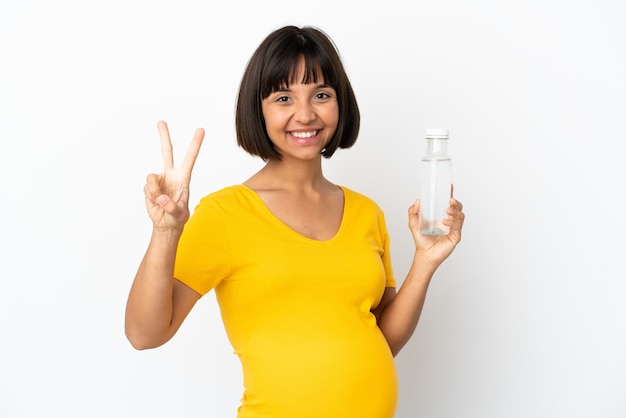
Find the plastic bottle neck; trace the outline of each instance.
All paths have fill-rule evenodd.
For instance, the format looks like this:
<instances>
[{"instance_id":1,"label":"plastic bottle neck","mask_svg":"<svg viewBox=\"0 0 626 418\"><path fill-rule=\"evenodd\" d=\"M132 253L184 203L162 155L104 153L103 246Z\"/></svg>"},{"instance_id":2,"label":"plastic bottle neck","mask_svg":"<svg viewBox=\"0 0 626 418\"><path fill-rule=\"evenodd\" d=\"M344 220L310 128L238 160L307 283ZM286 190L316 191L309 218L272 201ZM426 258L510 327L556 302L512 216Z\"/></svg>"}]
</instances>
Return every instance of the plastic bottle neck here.
<instances>
[{"instance_id":1,"label":"plastic bottle neck","mask_svg":"<svg viewBox=\"0 0 626 418\"><path fill-rule=\"evenodd\" d=\"M434 156L432 155L441 156L447 156L447 144L448 138L426 138L427 146L427 155Z\"/></svg>"}]
</instances>

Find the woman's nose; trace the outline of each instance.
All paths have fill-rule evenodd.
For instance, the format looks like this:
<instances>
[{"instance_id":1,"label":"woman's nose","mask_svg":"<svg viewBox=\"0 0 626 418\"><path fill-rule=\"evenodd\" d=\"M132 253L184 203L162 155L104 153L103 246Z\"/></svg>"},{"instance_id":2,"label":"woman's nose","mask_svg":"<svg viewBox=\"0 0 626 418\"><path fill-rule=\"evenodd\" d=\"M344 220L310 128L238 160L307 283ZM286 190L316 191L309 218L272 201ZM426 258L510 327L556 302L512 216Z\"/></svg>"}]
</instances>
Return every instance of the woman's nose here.
<instances>
[{"instance_id":1,"label":"woman's nose","mask_svg":"<svg viewBox=\"0 0 626 418\"><path fill-rule=\"evenodd\" d=\"M306 101L301 101L303 102L298 103L296 107L294 117L298 122L303 123L308 123L316 118L316 115L313 107L310 102Z\"/></svg>"}]
</instances>

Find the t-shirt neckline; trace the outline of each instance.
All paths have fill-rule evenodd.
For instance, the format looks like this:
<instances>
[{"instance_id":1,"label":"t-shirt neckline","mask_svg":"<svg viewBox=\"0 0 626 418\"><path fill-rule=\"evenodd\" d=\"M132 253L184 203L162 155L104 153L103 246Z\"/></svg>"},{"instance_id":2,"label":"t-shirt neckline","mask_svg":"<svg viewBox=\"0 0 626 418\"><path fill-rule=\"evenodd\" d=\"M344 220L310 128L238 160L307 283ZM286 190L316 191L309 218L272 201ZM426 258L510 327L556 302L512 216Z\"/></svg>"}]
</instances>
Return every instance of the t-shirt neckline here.
<instances>
[{"instance_id":1,"label":"t-shirt neckline","mask_svg":"<svg viewBox=\"0 0 626 418\"><path fill-rule=\"evenodd\" d=\"M283 229L288 231L289 233L306 241L321 244L325 244L333 242L340 238L346 226L347 218L347 214L349 207L349 199L347 189L340 185L336 185L343 191L343 211L340 225L334 236L326 240L320 240L308 237L290 227L286 224L273 213L261 198L256 191L242 183L238 185L240 189L252 196L256 202L271 219Z\"/></svg>"}]
</instances>

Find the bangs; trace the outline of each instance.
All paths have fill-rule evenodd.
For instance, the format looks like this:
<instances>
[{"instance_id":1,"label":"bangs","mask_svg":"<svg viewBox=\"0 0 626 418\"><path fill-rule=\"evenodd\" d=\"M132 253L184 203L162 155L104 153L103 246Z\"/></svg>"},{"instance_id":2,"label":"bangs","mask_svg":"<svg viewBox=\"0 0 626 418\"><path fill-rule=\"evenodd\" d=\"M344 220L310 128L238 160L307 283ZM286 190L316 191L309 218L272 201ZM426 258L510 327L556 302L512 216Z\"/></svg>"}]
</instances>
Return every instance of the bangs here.
<instances>
[{"instance_id":1,"label":"bangs","mask_svg":"<svg viewBox=\"0 0 626 418\"><path fill-rule=\"evenodd\" d=\"M336 87L336 78L332 69L331 61L317 52L311 49L303 48L302 45L293 45L269 57L264 71L261 75L260 86L261 99L264 99L274 92L288 87L293 84L299 83L306 84L317 83L323 80L324 84ZM300 68L304 62L304 69Z\"/></svg>"}]
</instances>

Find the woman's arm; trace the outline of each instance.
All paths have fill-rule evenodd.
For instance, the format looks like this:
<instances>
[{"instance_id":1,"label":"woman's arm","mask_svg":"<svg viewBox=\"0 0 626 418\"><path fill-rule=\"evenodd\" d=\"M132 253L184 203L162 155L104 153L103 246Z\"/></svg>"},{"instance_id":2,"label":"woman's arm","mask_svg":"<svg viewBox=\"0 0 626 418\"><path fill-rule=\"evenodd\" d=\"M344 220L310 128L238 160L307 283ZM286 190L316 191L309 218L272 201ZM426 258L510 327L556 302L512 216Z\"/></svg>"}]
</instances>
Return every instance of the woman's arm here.
<instances>
[{"instance_id":1,"label":"woman's arm","mask_svg":"<svg viewBox=\"0 0 626 418\"><path fill-rule=\"evenodd\" d=\"M157 347L168 341L176 332L200 296L199 294L184 284L173 278L174 263L178 239L181 234L177 231L162 231L154 230L149 246L136 274L129 296L126 309L125 330L127 338L136 349L145 349Z\"/></svg>"},{"instance_id":2,"label":"woman's arm","mask_svg":"<svg viewBox=\"0 0 626 418\"><path fill-rule=\"evenodd\" d=\"M147 211L153 223L153 231L148 248L136 274L129 296L126 309L125 324L126 335L133 346L138 349L152 348L163 344L173 336L200 296L190 288L173 278L174 265L178 243L184 226L189 217L188 201L191 173L204 136L202 128L197 130L181 167L174 169L172 147L168 129L164 121L158 123L164 166L162 174L149 174L144 190Z\"/></svg>"},{"instance_id":3,"label":"woman's arm","mask_svg":"<svg viewBox=\"0 0 626 418\"><path fill-rule=\"evenodd\" d=\"M424 305L427 292L430 282L438 266L449 256L461 239L461 231L465 216L462 211L462 204L454 199L451 199L451 204L447 211L449 218L443 222L451 228L448 235L436 236L422 235L419 230L419 200L409 210L409 226L414 238L416 246L412 264L404 282L397 293L394 288L387 288L377 310L378 324L395 356L411 337L417 325Z\"/></svg>"}]
</instances>

